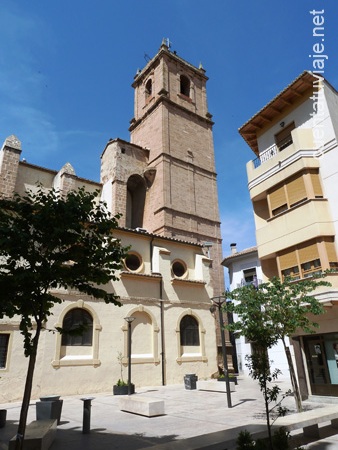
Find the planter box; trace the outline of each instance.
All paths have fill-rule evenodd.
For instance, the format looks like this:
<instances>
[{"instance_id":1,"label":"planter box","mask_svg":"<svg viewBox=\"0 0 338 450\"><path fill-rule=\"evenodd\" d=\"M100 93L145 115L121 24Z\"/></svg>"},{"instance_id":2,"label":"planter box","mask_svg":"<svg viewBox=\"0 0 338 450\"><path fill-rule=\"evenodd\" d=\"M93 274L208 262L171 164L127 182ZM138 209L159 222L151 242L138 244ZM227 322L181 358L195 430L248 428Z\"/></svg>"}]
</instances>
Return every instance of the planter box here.
<instances>
[{"instance_id":1,"label":"planter box","mask_svg":"<svg viewBox=\"0 0 338 450\"><path fill-rule=\"evenodd\" d=\"M40 397L41 402L36 402L36 421L43 420L56 419L58 425L60 424L63 401L64 400L60 400L60 396L53 395L49 396Z\"/></svg>"},{"instance_id":2,"label":"planter box","mask_svg":"<svg viewBox=\"0 0 338 450\"><path fill-rule=\"evenodd\" d=\"M116 395L128 395L128 385L124 386L113 385L113 394ZM135 385L133 384L131 384L131 392L129 393L134 394L135 392Z\"/></svg>"},{"instance_id":3,"label":"planter box","mask_svg":"<svg viewBox=\"0 0 338 450\"><path fill-rule=\"evenodd\" d=\"M197 382L197 388L200 390L208 391L221 392L226 392L226 383L220 383L215 379L211 379L213 380L201 380ZM234 383L229 383L230 392L235 392L235 387Z\"/></svg>"}]
</instances>

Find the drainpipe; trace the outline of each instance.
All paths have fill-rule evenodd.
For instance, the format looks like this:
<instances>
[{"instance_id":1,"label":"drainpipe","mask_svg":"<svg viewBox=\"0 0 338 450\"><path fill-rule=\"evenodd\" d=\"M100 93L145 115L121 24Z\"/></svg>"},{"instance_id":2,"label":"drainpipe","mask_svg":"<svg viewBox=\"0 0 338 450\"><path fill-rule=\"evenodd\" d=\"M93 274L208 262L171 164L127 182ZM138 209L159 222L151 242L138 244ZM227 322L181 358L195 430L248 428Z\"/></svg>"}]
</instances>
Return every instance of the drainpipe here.
<instances>
[{"instance_id":1,"label":"drainpipe","mask_svg":"<svg viewBox=\"0 0 338 450\"><path fill-rule=\"evenodd\" d=\"M166 385L165 372L166 374L165 359L165 346L164 325L164 304L162 296L162 294L163 290L162 285L163 282L161 278L160 283L160 303L161 323L161 350L162 370L162 385L164 386Z\"/></svg>"},{"instance_id":2,"label":"drainpipe","mask_svg":"<svg viewBox=\"0 0 338 450\"><path fill-rule=\"evenodd\" d=\"M161 339L161 356L162 378L162 385L164 386L166 385L165 374L165 346L164 323L164 309L163 294L162 277L160 280L159 290L160 312L160 317ZM153 236L150 242L150 251L151 269L151 273L153 273L153 244L154 238Z\"/></svg>"}]
</instances>

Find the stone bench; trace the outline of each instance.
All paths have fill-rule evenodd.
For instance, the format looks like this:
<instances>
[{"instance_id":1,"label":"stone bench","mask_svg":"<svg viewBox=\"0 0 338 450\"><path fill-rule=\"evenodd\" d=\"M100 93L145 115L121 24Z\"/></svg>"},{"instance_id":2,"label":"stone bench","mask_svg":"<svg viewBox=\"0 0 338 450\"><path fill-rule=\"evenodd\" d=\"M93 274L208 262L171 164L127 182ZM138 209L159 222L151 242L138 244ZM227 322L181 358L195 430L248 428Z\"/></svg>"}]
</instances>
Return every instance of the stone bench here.
<instances>
[{"instance_id":1,"label":"stone bench","mask_svg":"<svg viewBox=\"0 0 338 450\"><path fill-rule=\"evenodd\" d=\"M165 414L164 407L164 400L160 400L152 398L146 397L142 397L137 394L135 395L121 397L119 403L120 410L144 416L149 417L159 416Z\"/></svg>"},{"instance_id":2,"label":"stone bench","mask_svg":"<svg viewBox=\"0 0 338 450\"><path fill-rule=\"evenodd\" d=\"M285 417L280 417L275 421L274 427L284 427L287 431L291 431L303 428L303 434L306 436L315 437L319 437L319 431L318 424L326 422L331 422L331 426L334 428L338 428L338 405L333 406L326 406L303 412L284 416Z\"/></svg>"},{"instance_id":3,"label":"stone bench","mask_svg":"<svg viewBox=\"0 0 338 450\"><path fill-rule=\"evenodd\" d=\"M197 382L197 386L198 390L202 390L218 392L226 392L226 385L225 381L211 380L200 380ZM235 385L232 381L232 383L229 383L230 388L230 392L235 392Z\"/></svg>"},{"instance_id":4,"label":"stone bench","mask_svg":"<svg viewBox=\"0 0 338 450\"><path fill-rule=\"evenodd\" d=\"M50 420L44 420L34 421L27 425L24 440L23 450L48 450L52 444L56 434L57 424L57 419L52 419ZM8 450L15 450L16 435L10 440Z\"/></svg>"}]
</instances>

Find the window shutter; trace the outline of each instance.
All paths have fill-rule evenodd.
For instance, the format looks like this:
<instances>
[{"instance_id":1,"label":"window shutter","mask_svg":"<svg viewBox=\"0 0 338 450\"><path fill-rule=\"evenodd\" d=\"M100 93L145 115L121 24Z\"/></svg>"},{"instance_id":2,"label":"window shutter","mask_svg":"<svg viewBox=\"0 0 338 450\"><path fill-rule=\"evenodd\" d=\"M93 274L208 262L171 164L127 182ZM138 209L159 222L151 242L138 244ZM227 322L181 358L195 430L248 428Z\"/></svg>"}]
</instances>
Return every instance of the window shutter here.
<instances>
[{"instance_id":1,"label":"window shutter","mask_svg":"<svg viewBox=\"0 0 338 450\"><path fill-rule=\"evenodd\" d=\"M304 181L303 176L301 175L287 183L287 189L289 204L290 207L295 204L296 204L302 200L306 199L307 197Z\"/></svg>"},{"instance_id":2,"label":"window shutter","mask_svg":"<svg viewBox=\"0 0 338 450\"><path fill-rule=\"evenodd\" d=\"M325 246L328 258L329 263L336 262L337 262L337 258L336 251L335 247L334 242L325 242Z\"/></svg>"},{"instance_id":3,"label":"window shutter","mask_svg":"<svg viewBox=\"0 0 338 450\"><path fill-rule=\"evenodd\" d=\"M271 212L287 203L284 185L283 185L278 188L273 190L269 195L270 200Z\"/></svg>"},{"instance_id":4,"label":"window shutter","mask_svg":"<svg viewBox=\"0 0 338 450\"><path fill-rule=\"evenodd\" d=\"M296 128L295 127L295 123L293 122L287 126L280 131L280 132L275 135L275 141L280 151L282 150L292 143L291 131Z\"/></svg>"},{"instance_id":5,"label":"window shutter","mask_svg":"<svg viewBox=\"0 0 338 450\"><path fill-rule=\"evenodd\" d=\"M279 259L280 269L283 270L293 267L298 266L296 251L293 248L293 250L282 253L279 255Z\"/></svg>"},{"instance_id":6,"label":"window shutter","mask_svg":"<svg viewBox=\"0 0 338 450\"><path fill-rule=\"evenodd\" d=\"M303 246L299 248L299 256L301 264L306 262L311 261L318 259L319 259L319 255L318 251L317 244L315 241L314 243Z\"/></svg>"},{"instance_id":7,"label":"window shutter","mask_svg":"<svg viewBox=\"0 0 338 450\"><path fill-rule=\"evenodd\" d=\"M323 196L322 188L321 185L320 178L318 173L311 173L310 176L311 176L311 180L314 192L315 199L316 198L322 198Z\"/></svg>"}]
</instances>

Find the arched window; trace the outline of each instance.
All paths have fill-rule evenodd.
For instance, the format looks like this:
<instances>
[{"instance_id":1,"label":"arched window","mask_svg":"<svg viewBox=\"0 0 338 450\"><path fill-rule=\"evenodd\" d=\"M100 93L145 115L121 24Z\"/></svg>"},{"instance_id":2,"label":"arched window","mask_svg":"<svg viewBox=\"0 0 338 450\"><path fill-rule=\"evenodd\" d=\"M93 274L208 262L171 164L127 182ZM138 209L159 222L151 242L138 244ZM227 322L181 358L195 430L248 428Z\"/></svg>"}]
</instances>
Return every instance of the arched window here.
<instances>
[{"instance_id":1,"label":"arched window","mask_svg":"<svg viewBox=\"0 0 338 450\"><path fill-rule=\"evenodd\" d=\"M85 309L81 308L73 308L66 314L64 318L62 327L66 332L75 330L79 328L79 332L70 333L66 333L62 335L62 341L61 345L66 346L91 346L93 338L93 318Z\"/></svg>"},{"instance_id":2,"label":"arched window","mask_svg":"<svg viewBox=\"0 0 338 450\"><path fill-rule=\"evenodd\" d=\"M180 342L181 346L200 346L199 331L199 326L197 320L193 316L189 315L185 315L182 319L180 323Z\"/></svg>"},{"instance_id":3,"label":"arched window","mask_svg":"<svg viewBox=\"0 0 338 450\"><path fill-rule=\"evenodd\" d=\"M188 97L190 97L190 81L188 77L184 75L181 75L180 78L180 93Z\"/></svg>"},{"instance_id":4,"label":"arched window","mask_svg":"<svg viewBox=\"0 0 338 450\"><path fill-rule=\"evenodd\" d=\"M136 318L132 324L132 332L133 352L133 356L138 357L153 357L153 326L151 318L147 313L143 312L136 312L132 315Z\"/></svg>"},{"instance_id":5,"label":"arched window","mask_svg":"<svg viewBox=\"0 0 338 450\"><path fill-rule=\"evenodd\" d=\"M149 79L146 84L145 86L145 90L146 98L147 99L152 96L152 81L153 80Z\"/></svg>"},{"instance_id":6,"label":"arched window","mask_svg":"<svg viewBox=\"0 0 338 450\"><path fill-rule=\"evenodd\" d=\"M156 319L152 313L142 306L129 310L127 316L131 316L135 318L131 324L132 354L131 360L132 364L139 364L150 363L156 365L160 363L158 347L159 335L160 330L157 324ZM126 322L123 327L124 335L124 357L123 362L127 365L128 363L128 359L126 355L128 354L128 327Z\"/></svg>"},{"instance_id":7,"label":"arched window","mask_svg":"<svg viewBox=\"0 0 338 450\"><path fill-rule=\"evenodd\" d=\"M144 208L146 192L146 187L144 179L139 175L133 175L128 178L127 184L127 196L126 219L126 227L132 228L134 229L138 227L142 228L143 224L143 220Z\"/></svg>"}]
</instances>

